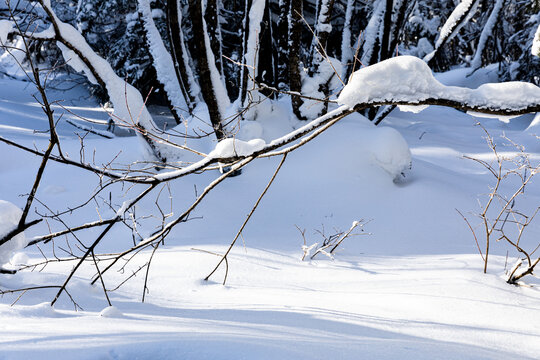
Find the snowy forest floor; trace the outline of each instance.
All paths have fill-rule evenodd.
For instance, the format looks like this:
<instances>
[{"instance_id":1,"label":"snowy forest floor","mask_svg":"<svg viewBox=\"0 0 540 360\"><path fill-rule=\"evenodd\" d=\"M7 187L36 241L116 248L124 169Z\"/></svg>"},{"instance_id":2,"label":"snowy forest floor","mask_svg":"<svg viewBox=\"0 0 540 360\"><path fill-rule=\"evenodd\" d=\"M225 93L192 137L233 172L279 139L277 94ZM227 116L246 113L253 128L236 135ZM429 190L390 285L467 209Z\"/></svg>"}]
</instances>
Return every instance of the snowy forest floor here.
<instances>
[{"instance_id":1,"label":"snowy forest floor","mask_svg":"<svg viewBox=\"0 0 540 360\"><path fill-rule=\"evenodd\" d=\"M220 258L200 250L223 254L277 166L277 159L259 159L243 170L243 175L228 179L201 204L192 219L171 233L153 259L145 303L141 303L144 277L141 273L110 294L115 309L108 308L100 286L88 285L95 269L89 265L79 270L68 289L83 311L75 311L65 294L53 309L49 306L56 289L27 292L12 306L19 294L0 297L0 359L360 359L493 359L538 358L540 351L540 281L532 275L522 279L526 286L512 286L505 283L505 272L515 261L516 253L503 242L494 243L487 274L482 273L483 264L470 231L456 209L467 215L479 212L478 200L484 201L494 178L476 162L462 158L463 154L487 160L493 157L476 122L480 121L504 150L503 134L525 146L533 161L540 161L540 141L526 129L533 116L518 117L507 123L494 119L479 119L452 109L431 107L417 114L394 111L382 124L397 129L410 145L413 168L397 183L378 164L390 144L376 139L385 129L374 129L361 115L351 115L306 146L291 154L230 256L227 285L222 286L223 269L206 282L202 281ZM42 111L31 95L36 91L23 82L0 78L0 135L37 148L45 148L49 136L32 131L47 127ZM86 200L99 183L96 176L75 168L49 163L37 198L55 210L65 209ZM22 207L40 160L0 142L0 198ZM307 245L322 240L317 230L328 234L347 229L354 220L369 220L364 229L371 235L346 239L334 260L321 256L311 261L301 261L303 240L296 226L306 230ZM114 162L127 164L139 158L137 138L126 136L108 140L90 134L84 139L86 155L100 165L120 154ZM0 288L5 289L62 283L74 263L52 263L40 271L23 271L13 275L0 275ZM179 211L219 173L215 172L177 180L171 184L172 211ZM106 114L79 88L66 93L53 91L50 96L69 99L64 102L75 114L104 121ZM496 79L494 70L482 70L465 79L466 70L456 70L437 76L444 84L474 86ZM297 125L276 111L262 120L266 141ZM80 149L79 131L61 120L59 130L64 151L76 158ZM102 253L124 249L132 242L131 233L118 227L97 250ZM112 210L91 205L65 221L72 225L113 214ZM109 271L103 279L113 289L150 256L147 251L137 256L125 273ZM516 204L526 212L540 205L538 178ZM42 258L39 250L33 246L13 258L16 263L38 263ZM118 207L138 190L112 187L110 198ZM533 248L540 238L540 221L532 225L523 244ZM157 211L152 199L139 206L140 215ZM48 232L46 224L28 230L27 237ZM90 229L80 239L90 241L98 232ZM516 183L503 183L503 193L514 190ZM53 247L45 244L40 248L50 257Z\"/></svg>"}]
</instances>

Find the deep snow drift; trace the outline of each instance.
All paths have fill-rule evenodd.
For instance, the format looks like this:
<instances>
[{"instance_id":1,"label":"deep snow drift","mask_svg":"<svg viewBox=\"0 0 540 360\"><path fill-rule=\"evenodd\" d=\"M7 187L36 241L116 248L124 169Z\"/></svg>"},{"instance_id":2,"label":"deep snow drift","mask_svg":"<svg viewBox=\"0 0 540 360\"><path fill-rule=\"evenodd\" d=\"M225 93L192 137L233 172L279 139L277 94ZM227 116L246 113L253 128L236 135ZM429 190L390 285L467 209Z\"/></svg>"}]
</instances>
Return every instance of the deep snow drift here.
<instances>
[{"instance_id":1,"label":"deep snow drift","mask_svg":"<svg viewBox=\"0 0 540 360\"><path fill-rule=\"evenodd\" d=\"M67 289L84 311L74 311L71 301L64 294L54 308L47 305L58 289L30 290L11 306L20 294L6 294L0 299L1 359L156 359L279 359L357 359L485 359L536 358L540 350L540 282L532 275L523 280L531 286L514 287L505 283L505 272L514 262L517 254L502 242L494 243L487 275L482 274L482 261L468 227L455 209L467 214L477 212L492 182L492 176L477 163L461 158L464 154L489 161L493 158L475 121L481 121L505 154L516 150L499 136L503 134L525 146L533 161L540 161L540 143L527 128L534 117L530 115L503 121L479 118L450 109L431 107L417 114L395 111L378 129L357 113L347 117L312 142L290 154L280 173L245 229L242 241L231 252L227 284L223 287L223 267L207 282L202 281L220 258L210 253L223 253L276 168L279 159L259 159L245 168L242 175L225 181L201 203L191 220L173 230L155 256L149 275L149 291L141 304L144 279L142 271L110 295L113 307L108 306L100 286L88 285L96 269L90 264L81 267ZM0 135L42 149L47 145L47 135L31 131L47 129L40 110L31 96L33 89L14 80L0 79ZM36 197L57 212L85 202L97 187L99 178L74 168L50 162ZM286 104L279 102L260 110L258 124L245 123L263 140L249 142L250 137L217 145L210 138L198 145L198 151L231 154L255 149L304 124L290 120ZM40 159L0 143L0 198L22 208ZM85 139L84 156L97 164L129 164L139 158L137 137L120 137L110 140L90 134ZM333 261L323 256L311 261L300 261L304 242L296 226L305 231L307 245L321 241L320 231L327 235L347 229L354 220L370 221L364 227L371 235L348 238L340 247ZM219 176L218 170L174 181L158 201L163 211L181 212L207 184ZM1 290L62 283L73 262L59 262L10 275L0 275ZM112 215L142 188L113 186L111 190L112 209L104 205L108 192L97 202L64 218L67 224L74 225ZM470 69L456 70L436 77L443 85L476 87L495 78L489 67L466 79ZM103 122L108 117L96 104L77 98L86 94L79 89L68 102L69 110ZM96 250L105 253L127 248L133 243L131 230L118 226ZM79 137L85 133L61 121L59 127L64 151L77 160L81 154ZM107 288L113 289L149 259L149 251L137 255L123 271L110 271L103 277ZM151 233L159 220L145 216L158 213L154 196L136 207L142 237ZM528 187L516 206L528 213L540 204L538 179ZM10 268L42 261L40 250L32 246L13 256ZM27 230L26 239L62 228L62 224L52 221ZM63 256L66 239L60 238L53 244L39 246L48 257ZM522 244L530 248L538 245L540 223L532 223ZM82 242L91 242L99 232L91 229L78 235ZM515 182L504 183L502 192L514 190ZM51 93L52 98L66 97L65 93ZM35 204L40 214L49 211Z\"/></svg>"}]
</instances>

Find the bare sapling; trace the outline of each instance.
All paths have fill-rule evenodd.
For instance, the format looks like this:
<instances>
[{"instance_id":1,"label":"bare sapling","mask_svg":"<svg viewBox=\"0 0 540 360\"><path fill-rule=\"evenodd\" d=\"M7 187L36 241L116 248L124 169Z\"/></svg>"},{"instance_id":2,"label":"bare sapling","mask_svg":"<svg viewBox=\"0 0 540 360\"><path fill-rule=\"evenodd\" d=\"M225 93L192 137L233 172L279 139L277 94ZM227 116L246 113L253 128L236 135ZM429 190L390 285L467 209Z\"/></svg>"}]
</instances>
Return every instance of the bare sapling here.
<instances>
[{"instance_id":1,"label":"bare sapling","mask_svg":"<svg viewBox=\"0 0 540 360\"><path fill-rule=\"evenodd\" d=\"M352 226L346 231L336 231L330 235L326 235L324 229L315 231L316 233L322 237L323 241L320 243L316 242L309 245L305 235L306 229L300 229L297 225L296 227L302 236L304 244L302 246L303 255L302 256L302 261L308 258L312 261L317 255L321 254L326 256L333 260L337 248L347 239L356 236L361 236L372 235L364 231L364 226L371 221L364 221L363 219L359 221L353 221ZM360 232L353 233L356 228Z\"/></svg>"},{"instance_id":2,"label":"bare sapling","mask_svg":"<svg viewBox=\"0 0 540 360\"><path fill-rule=\"evenodd\" d=\"M487 273L490 251L494 243L503 243L516 251L519 257L516 263L507 275L507 283L516 284L524 276L532 274L535 267L540 261L540 256L535 254L540 247L540 241L531 244L532 238L524 235L540 210L540 206L532 209L520 209L518 205L520 199L526 196L526 189L540 169L540 163L533 164L530 156L522 145L516 144L504 135L502 137L511 151L500 152L497 145L493 138L485 128L479 124L486 134L485 138L493 156L493 162L470 156L463 157L472 160L483 166L493 177L494 181L485 201L479 200L482 209L476 216L479 220L479 224L474 224L458 210L471 231L483 261L483 272ZM481 246L482 238L484 243L482 252Z\"/></svg>"}]
</instances>

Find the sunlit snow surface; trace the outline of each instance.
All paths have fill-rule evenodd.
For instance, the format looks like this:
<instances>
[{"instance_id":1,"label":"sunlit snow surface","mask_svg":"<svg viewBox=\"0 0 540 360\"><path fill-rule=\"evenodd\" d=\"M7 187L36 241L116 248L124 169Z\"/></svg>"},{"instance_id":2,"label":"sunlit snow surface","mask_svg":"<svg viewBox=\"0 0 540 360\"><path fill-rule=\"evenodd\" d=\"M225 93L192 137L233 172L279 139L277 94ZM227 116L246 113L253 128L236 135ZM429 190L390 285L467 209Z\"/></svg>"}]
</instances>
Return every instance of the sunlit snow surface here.
<instances>
[{"instance_id":1,"label":"sunlit snow surface","mask_svg":"<svg viewBox=\"0 0 540 360\"><path fill-rule=\"evenodd\" d=\"M489 359L536 358L540 352L540 280L531 276L524 279L531 287L508 286L504 279L507 246L495 242L487 276L481 273L482 263L469 230L455 209L466 213L479 210L477 200L487 193L493 178L479 164L461 158L465 154L489 161L491 154L474 122L481 121L504 153L502 133L525 146L535 161L540 160L540 143L527 129L534 116L515 118L506 123L493 119L476 118L450 109L431 107L417 114L395 111L377 130L357 113L346 118L312 142L289 155L280 173L252 218L230 257L227 285L222 286L223 268L207 282L202 281L220 258L200 250L223 253L276 168L279 159L260 159L247 166L241 175L225 181L203 201L190 220L172 232L153 260L145 302L141 303L144 275L140 274L109 295L114 307L110 308L100 287L88 285L95 268L84 265L67 288L84 310L76 312L65 294L52 310L46 303L53 299L57 289L30 291L11 307L18 295L4 295L0 301L0 359L368 359ZM32 96L31 86L0 78L0 135L44 150L48 134L32 133L32 128L46 129L46 122ZM86 201L97 187L99 178L80 170L50 162L36 197L57 211ZM39 159L0 142L0 198L22 208L34 178ZM346 230L354 220L372 220L364 227L371 235L347 238L332 261L323 256L310 262L300 262L304 242L295 225L305 230L308 244L322 241L316 230L331 234L337 229ZM116 157L114 164L126 164L139 159L136 137L123 137L110 140L89 134L85 139L85 159L99 165ZM73 263L55 263L40 271L22 271L15 275L0 275L0 289L62 284ZM177 215L219 174L217 170L171 182L172 211ZM93 203L65 221L71 225L112 215L143 188L112 187L113 210ZM290 120L278 102L255 134L262 144L304 124ZM462 69L437 77L443 84L476 87L493 75L486 69L463 81L470 70ZM117 251L132 245L131 232L118 225L97 249L98 253ZM65 154L79 160L81 140L72 132L84 133L61 121L59 125ZM412 163L396 181L383 163L392 163L393 155L403 153L403 137L412 153ZM149 251L136 256L124 273L113 271L103 277L108 288L114 288L148 259ZM89 100L67 99L69 106L93 119L106 120L108 116ZM540 205L538 180L530 185L517 204L526 212ZM33 246L11 261L35 263L42 260L39 250ZM137 207L137 216L158 212L152 196ZM540 223L533 223L523 244L531 247L540 236ZM27 239L48 232L47 224L40 224L26 232ZM159 219L146 219L142 236L152 232ZM217 144L209 138L197 149L209 154ZM79 234L82 241L91 242L99 233L97 229ZM160 204L168 212L171 201L165 189ZM66 240L56 239L58 257ZM509 252L508 267L516 260L515 252ZM392 138L395 149L380 145ZM61 224L49 222L53 230L62 230ZM50 257L51 244L40 247ZM254 141L245 151L258 146Z\"/></svg>"}]
</instances>

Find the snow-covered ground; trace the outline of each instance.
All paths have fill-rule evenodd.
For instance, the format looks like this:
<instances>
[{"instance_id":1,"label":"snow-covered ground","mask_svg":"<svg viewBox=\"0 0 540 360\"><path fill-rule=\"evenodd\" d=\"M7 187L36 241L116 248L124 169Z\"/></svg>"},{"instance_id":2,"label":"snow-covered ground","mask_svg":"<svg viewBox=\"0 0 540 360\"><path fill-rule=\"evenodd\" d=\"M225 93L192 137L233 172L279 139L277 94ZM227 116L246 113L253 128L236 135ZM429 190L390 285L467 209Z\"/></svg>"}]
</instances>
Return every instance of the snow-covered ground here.
<instances>
[{"instance_id":1,"label":"snow-covered ground","mask_svg":"<svg viewBox=\"0 0 540 360\"><path fill-rule=\"evenodd\" d=\"M470 231L456 209L467 215L479 211L478 200L484 201L494 178L480 165L461 156L466 155L487 160L493 157L476 122L480 120L505 153L503 134L525 146L533 161L540 161L540 141L528 127L533 115L512 119L507 123L494 119L477 118L451 109L431 107L417 114L395 111L376 129L358 114L348 116L312 142L291 154L230 255L227 283L223 287L223 268L207 282L203 280L220 258L207 252L223 254L276 168L280 159L259 159L244 169L242 175L226 180L202 202L189 221L176 227L156 254L149 274L149 291L141 304L144 280L143 271L110 295L114 308L108 308L101 287L88 284L95 267L83 265L67 288L82 310L75 311L69 298L63 294L53 309L48 305L58 289L42 289L27 292L12 306L20 294L0 297L0 359L347 359L481 359L538 358L540 351L540 282L534 275L523 278L527 286L510 286L505 281L505 271L515 263L516 253L502 242L493 244L487 275L482 273L483 264ZM4 78L0 80L0 135L38 149L46 148L47 134L33 132L48 126L28 84ZM85 201L98 186L99 178L78 169L50 162L36 197L54 210L62 210ZM22 208L39 162L37 158L0 142L0 198ZM115 164L130 164L141 155L136 137L120 137L110 140L90 134L84 138L86 160L101 164L115 158ZM367 236L347 238L333 260L322 255L311 261L301 261L303 240L296 226L306 230L307 246L322 239L317 230L329 235L349 228L354 220L365 220ZM13 275L0 275L0 290L61 284L74 263L61 262ZM178 214L210 182L220 174L216 171L174 181L162 194L161 206ZM260 111L262 129L250 123L267 142L298 126L277 103L273 111ZM52 91L51 98L70 98L63 104L76 114L105 122L109 117L80 89L65 93ZM482 69L467 79L468 69L461 69L437 76L443 84L474 87L496 79L495 71ZM62 121L59 125L63 151L78 160L80 154L80 138L85 133ZM119 226L98 246L97 253L117 251L132 244L131 232ZM65 219L71 225L113 215L99 200ZM149 251L134 257L125 272L109 272L103 277L108 289L114 288L150 257ZM539 179L529 185L515 206L528 213L540 205ZM392 174L405 157L400 132L412 153L412 168L395 182ZM111 187L111 199L116 210L140 188ZM43 260L39 249L31 247L13 256L12 263L34 263ZM532 223L522 244L534 249L540 238L540 222ZM137 207L138 215L157 213L154 197ZM27 238L48 232L47 224L39 224L25 233ZM82 241L92 241L98 230L89 230L80 234ZM61 257L65 241L62 237L55 242L55 253ZM142 235L151 234L155 219L147 219ZM198 148L209 153L216 144L208 140ZM503 183L502 192L513 191L516 183ZM41 250L51 258L52 245L41 245ZM52 230L63 227L49 220ZM40 214L47 210L35 203ZM108 191L101 196L108 201Z\"/></svg>"}]
</instances>

